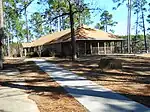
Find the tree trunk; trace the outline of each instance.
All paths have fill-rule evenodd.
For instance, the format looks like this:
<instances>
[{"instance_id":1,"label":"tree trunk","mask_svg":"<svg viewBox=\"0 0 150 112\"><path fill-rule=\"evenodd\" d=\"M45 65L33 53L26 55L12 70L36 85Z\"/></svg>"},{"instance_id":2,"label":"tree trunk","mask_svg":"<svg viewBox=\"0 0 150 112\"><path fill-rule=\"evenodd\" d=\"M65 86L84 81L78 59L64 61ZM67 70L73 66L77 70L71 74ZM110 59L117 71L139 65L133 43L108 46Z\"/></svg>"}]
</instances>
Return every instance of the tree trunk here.
<instances>
[{"instance_id":1,"label":"tree trunk","mask_svg":"<svg viewBox=\"0 0 150 112\"><path fill-rule=\"evenodd\" d=\"M76 60L77 56L76 55L76 40L74 34L74 22L72 9L72 5L69 1L69 10L70 22L71 32L71 36L72 50L72 59L73 61Z\"/></svg>"},{"instance_id":2,"label":"tree trunk","mask_svg":"<svg viewBox=\"0 0 150 112\"><path fill-rule=\"evenodd\" d=\"M143 10L141 10L142 12L142 19L143 27L144 39L145 50L146 54L148 52L147 45L147 40L145 30L145 25L144 18L144 14Z\"/></svg>"},{"instance_id":3,"label":"tree trunk","mask_svg":"<svg viewBox=\"0 0 150 112\"><path fill-rule=\"evenodd\" d=\"M2 45L3 31L3 5L1 4L3 4L2 0L0 0L0 69L4 68L3 67L2 54Z\"/></svg>"},{"instance_id":4,"label":"tree trunk","mask_svg":"<svg viewBox=\"0 0 150 112\"><path fill-rule=\"evenodd\" d=\"M133 50L135 54L137 52L136 43L137 45L138 32L139 19L139 12L138 11L136 12L137 14L136 27L136 34L134 38L134 42L133 47L134 49Z\"/></svg>"},{"instance_id":5,"label":"tree trunk","mask_svg":"<svg viewBox=\"0 0 150 112\"><path fill-rule=\"evenodd\" d=\"M27 9L27 5L25 5L25 17L26 29L26 37L28 43L29 41L29 31L28 22Z\"/></svg>"},{"instance_id":6,"label":"tree trunk","mask_svg":"<svg viewBox=\"0 0 150 112\"><path fill-rule=\"evenodd\" d=\"M107 18L105 16L105 30L107 33Z\"/></svg>"},{"instance_id":7,"label":"tree trunk","mask_svg":"<svg viewBox=\"0 0 150 112\"><path fill-rule=\"evenodd\" d=\"M7 38L7 50L8 56L9 58L11 54L10 51L10 40L8 36Z\"/></svg>"},{"instance_id":8,"label":"tree trunk","mask_svg":"<svg viewBox=\"0 0 150 112\"><path fill-rule=\"evenodd\" d=\"M131 46L130 48L131 42L131 0L128 0L128 14L127 27L127 33L128 37L127 40L127 44L128 46L127 45L128 53L131 53Z\"/></svg>"}]
</instances>

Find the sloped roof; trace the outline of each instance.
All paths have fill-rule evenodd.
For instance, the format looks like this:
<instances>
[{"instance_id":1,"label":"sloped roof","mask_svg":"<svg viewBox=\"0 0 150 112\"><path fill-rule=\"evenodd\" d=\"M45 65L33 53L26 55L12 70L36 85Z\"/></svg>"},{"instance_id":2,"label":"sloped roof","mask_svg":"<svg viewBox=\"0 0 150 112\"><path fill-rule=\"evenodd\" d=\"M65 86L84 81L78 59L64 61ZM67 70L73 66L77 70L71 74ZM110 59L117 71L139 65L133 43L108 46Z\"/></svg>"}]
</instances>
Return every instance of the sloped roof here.
<instances>
[{"instance_id":1,"label":"sloped roof","mask_svg":"<svg viewBox=\"0 0 150 112\"><path fill-rule=\"evenodd\" d=\"M115 35L110 33L104 32L104 31L91 28L84 25L85 26L82 26L76 30L75 29L75 34L76 40L124 40L120 38L117 38L119 37ZM68 34L61 36L63 37L56 38L51 41L48 43L47 44L57 43L71 41L71 32L67 33Z\"/></svg>"},{"instance_id":2,"label":"sloped roof","mask_svg":"<svg viewBox=\"0 0 150 112\"><path fill-rule=\"evenodd\" d=\"M101 30L94 29L84 25L80 27L75 30L75 34L76 40L124 40L120 38L117 38L119 37L115 35L110 33L105 32ZM59 32L55 32L51 34L44 36L43 36L36 40L30 43L23 43L23 47L32 47L44 45L55 43L65 42L67 41L71 41L71 33L70 29L66 29L68 30L64 30Z\"/></svg>"},{"instance_id":3,"label":"sloped roof","mask_svg":"<svg viewBox=\"0 0 150 112\"><path fill-rule=\"evenodd\" d=\"M29 43L22 43L23 48L28 48L33 46L33 42Z\"/></svg>"},{"instance_id":4,"label":"sloped roof","mask_svg":"<svg viewBox=\"0 0 150 112\"><path fill-rule=\"evenodd\" d=\"M68 30L58 31L60 32L55 32L51 34L49 34L45 36L43 36L33 42L33 47L36 46L40 46L50 42L51 41L56 38L62 37L64 35L70 32L70 29L66 29Z\"/></svg>"}]
</instances>

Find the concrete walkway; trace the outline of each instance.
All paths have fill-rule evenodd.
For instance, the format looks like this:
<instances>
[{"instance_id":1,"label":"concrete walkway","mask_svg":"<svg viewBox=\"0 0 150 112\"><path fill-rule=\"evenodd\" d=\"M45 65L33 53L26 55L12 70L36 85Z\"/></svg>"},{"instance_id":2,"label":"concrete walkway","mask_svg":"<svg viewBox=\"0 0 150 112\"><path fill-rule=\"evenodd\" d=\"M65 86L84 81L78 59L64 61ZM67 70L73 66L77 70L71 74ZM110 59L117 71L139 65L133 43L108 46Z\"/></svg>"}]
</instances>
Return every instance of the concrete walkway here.
<instances>
[{"instance_id":1,"label":"concrete walkway","mask_svg":"<svg viewBox=\"0 0 150 112\"><path fill-rule=\"evenodd\" d=\"M2 86L0 86L0 112L39 112L39 111L35 102L29 99L28 98L28 94L25 93L19 89L6 87Z\"/></svg>"},{"instance_id":2,"label":"concrete walkway","mask_svg":"<svg viewBox=\"0 0 150 112\"><path fill-rule=\"evenodd\" d=\"M93 112L150 112L150 108L144 106L136 102L132 101L127 98L116 93L111 91L112 90L107 89L102 86L98 85L91 81L90 81L83 77L78 76L69 71L65 70L64 69L59 67L54 64L49 63L45 61L42 59L34 59L34 60L39 67L53 78L54 78L55 81L65 88L68 93L72 95L77 100L90 111Z\"/></svg>"},{"instance_id":3,"label":"concrete walkway","mask_svg":"<svg viewBox=\"0 0 150 112\"><path fill-rule=\"evenodd\" d=\"M31 100L28 98L28 94L27 94L22 90L21 89L17 89L17 87L12 86L14 85L2 83L0 82L1 86L0 84L0 112L39 112L38 108L35 102ZM0 72L0 76L3 77L3 76L7 76L11 77L19 74L19 71L16 69L8 69L7 67L7 70L3 70ZM26 85L23 83L14 83L12 84L17 84L18 86L21 85Z\"/></svg>"}]
</instances>

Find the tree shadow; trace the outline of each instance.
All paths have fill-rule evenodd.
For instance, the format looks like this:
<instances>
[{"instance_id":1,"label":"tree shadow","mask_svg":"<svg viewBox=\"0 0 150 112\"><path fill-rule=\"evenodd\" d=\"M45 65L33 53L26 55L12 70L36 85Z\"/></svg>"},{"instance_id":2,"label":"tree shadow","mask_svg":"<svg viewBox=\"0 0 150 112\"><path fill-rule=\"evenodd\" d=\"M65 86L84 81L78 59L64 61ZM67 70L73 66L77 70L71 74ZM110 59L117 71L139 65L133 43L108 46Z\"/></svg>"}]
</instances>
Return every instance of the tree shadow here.
<instances>
[{"instance_id":1,"label":"tree shadow","mask_svg":"<svg viewBox=\"0 0 150 112\"><path fill-rule=\"evenodd\" d=\"M22 85L16 84L9 82L0 82L1 87L2 86L6 86L7 87L20 89L25 90L29 90L29 92L28 93L32 92L33 94L33 92L37 93L46 92L51 92L55 94L55 95L59 95L61 94L63 95L67 93L68 92L72 95L76 97L93 96L98 98L102 97L100 98L106 98L108 100L117 100L125 102L130 102L130 99L129 99L125 97L124 96L125 96L129 96L129 94L122 94L123 96L119 95L120 94L114 93L112 92L108 90L109 91L101 91L91 90L91 89L80 86L79 87L80 89L77 89L78 87L72 87L64 86L64 88L60 87L56 87L50 86L48 87L44 86L40 86L26 85ZM140 105L134 105L133 108L134 106L134 111L138 110L139 106ZM115 108L121 108L120 106L116 106L115 104L111 103L110 105L115 106L117 107ZM142 96L143 99L148 98L148 99L150 98L146 96ZM130 95L131 98L131 96L134 97L134 95ZM57 97L53 97L56 98L57 100ZM67 91L67 92L65 91L66 89ZM145 104L142 102L141 102L141 103ZM127 108L126 112L128 110ZM80 88L85 88L83 89ZM115 107L110 107L113 108ZM135 97L137 97L136 95ZM147 101L146 103L148 103Z\"/></svg>"},{"instance_id":2,"label":"tree shadow","mask_svg":"<svg viewBox=\"0 0 150 112\"><path fill-rule=\"evenodd\" d=\"M0 110L0 112L9 112L11 111Z\"/></svg>"},{"instance_id":3,"label":"tree shadow","mask_svg":"<svg viewBox=\"0 0 150 112\"><path fill-rule=\"evenodd\" d=\"M144 87L146 87L147 86L147 89L145 88L143 88L147 90L140 90L143 91L143 95L138 94L134 94L126 92L118 92L128 97L149 107L150 107L149 102L148 104L149 100L150 100L148 95L144 95L144 93L144 91L148 91L147 92L150 90L150 86L148 86L149 84L150 84L150 75L145 72L149 72L150 74L150 61L146 58L137 57L133 56L129 57L124 57L130 60L126 60L122 59L123 67L119 72L113 71L101 71L98 67L98 63L100 58L101 58L100 56L96 56L96 58L92 57L92 60L90 57L86 57L78 60L76 62L72 62L67 60L63 60L59 62L58 59L55 63L55 60L51 61L52 60L47 60L50 62L57 64L57 65L73 72L81 76L87 77L89 79L93 81L109 82L109 84L104 84L107 85L119 85L124 83L129 84L133 83L134 84L138 84L145 85ZM141 74L140 72L144 73L146 74ZM115 58L115 56L111 56L114 58ZM141 89L140 87L139 89ZM136 59L138 60L135 60Z\"/></svg>"},{"instance_id":4,"label":"tree shadow","mask_svg":"<svg viewBox=\"0 0 150 112\"><path fill-rule=\"evenodd\" d=\"M64 85L64 88L60 87L61 86L49 85L45 86L41 85L29 85L32 83L36 83L34 84L41 82L53 82L55 81L51 78L49 78L41 75L45 74L46 73L42 71L38 68L40 67L35 66L34 62L28 62L24 63L20 63L15 65L19 70L22 75L24 75L30 73L39 73L39 75L35 76L36 75L31 76L33 75L29 76L33 78L29 79L21 80L20 79L16 80L12 80L1 82L0 83L1 86L4 86L12 88L16 88L24 90L27 90L28 93L40 93L42 95L48 96L44 94L44 92L51 93L55 94L53 96L54 99L58 99L57 95L67 95L65 94L69 92L77 97L81 97L85 95L89 96L93 96L100 97L104 98L117 100L117 98L115 94L113 97L106 95L109 93L110 95L110 91L95 91L87 89L77 89L73 87L65 87ZM48 72L59 71L64 71L61 68L57 69L50 70L48 66L45 66L46 69L48 69ZM64 81L64 79L59 77L56 77L56 80L60 81ZM22 85L18 84L21 82L25 82L29 84L27 85ZM122 102L123 101L127 101L128 99L124 98L126 97L121 97ZM138 110L138 106L135 105L135 110ZM71 81L75 79L70 79L67 79ZM81 81L85 79L83 79L79 79L79 81ZM27 77L25 76L19 76L22 77ZM69 75L71 74L67 74L65 75ZM80 88L82 88L81 85ZM66 92L67 89L68 92L67 92ZM42 62L41 63L42 65Z\"/></svg>"}]
</instances>

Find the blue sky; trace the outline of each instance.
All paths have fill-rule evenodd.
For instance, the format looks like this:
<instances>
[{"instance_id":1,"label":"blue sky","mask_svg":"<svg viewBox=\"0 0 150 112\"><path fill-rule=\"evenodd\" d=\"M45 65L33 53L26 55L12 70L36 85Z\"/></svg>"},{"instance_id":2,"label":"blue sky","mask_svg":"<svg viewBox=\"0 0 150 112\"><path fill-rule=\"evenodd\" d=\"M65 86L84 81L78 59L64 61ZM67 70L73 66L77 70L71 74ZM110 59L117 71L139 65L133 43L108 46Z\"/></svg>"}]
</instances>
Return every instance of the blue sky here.
<instances>
[{"instance_id":1,"label":"blue sky","mask_svg":"<svg viewBox=\"0 0 150 112\"><path fill-rule=\"evenodd\" d=\"M112 0L94 0L95 4L94 2L93 6L90 7L92 7L97 6L95 7L100 7L104 10L108 10L109 12L109 13L113 14L113 20L119 23L114 27L112 28L115 30L115 34L124 35L126 35L127 29L126 25L127 23L127 11L126 6L125 4L121 6L116 10L112 10L112 8L116 6L118 4L114 4ZM92 17L91 19L95 22L90 26L94 27L97 22L99 22L100 16L101 13L98 13L100 14L96 14L98 15L94 17L95 16L90 16ZM87 1L89 0L85 0Z\"/></svg>"},{"instance_id":2,"label":"blue sky","mask_svg":"<svg viewBox=\"0 0 150 112\"><path fill-rule=\"evenodd\" d=\"M119 23L114 27L113 26L113 30L115 30L115 34L120 35L126 35L127 33L127 13L126 2L125 4L120 6L117 10L113 10L111 9L117 5L118 4L114 4L112 0L83 0L87 3L91 3L90 7L92 8L96 8L98 7L104 10L108 10L109 12L109 13L113 14L113 20ZM91 19L94 23L91 25L89 26L93 27L99 22L100 14L102 14L98 11L95 11L93 14L92 12ZM33 1L33 3L28 9L29 14L35 11L40 11L45 8L43 7L39 7L38 5L34 5L36 4L36 0L35 1L34 3ZM133 23L134 24L136 19L136 15L132 14L132 20L131 18L132 22L132 29L131 33L134 34L135 32L134 27ZM145 20L146 28L148 27L148 26L146 21ZM145 18L147 16L148 12L145 14Z\"/></svg>"},{"instance_id":3,"label":"blue sky","mask_svg":"<svg viewBox=\"0 0 150 112\"><path fill-rule=\"evenodd\" d=\"M112 28L115 30L115 34L122 35L126 35L127 33L127 16L128 12L127 11L126 3L125 3L118 8L117 10L113 10L111 9L117 5L118 4L113 3L113 1L111 0L94 0L95 3L90 7L98 6L96 7L101 7L102 9L110 11L108 12L112 14L113 14L113 20L119 23L114 27ZM131 29L131 33L134 34L135 34L134 24L136 20L136 15L133 14L133 10L132 12L131 23L132 24ZM93 17L95 16L90 16L92 17L91 19L95 22L90 26L94 27L97 22L99 21L100 15L101 14L97 14L97 16ZM148 26L148 24L145 20L146 30ZM145 18L147 17L148 13L147 11L145 14ZM89 2L89 0L84 0L87 2Z\"/></svg>"}]
</instances>

